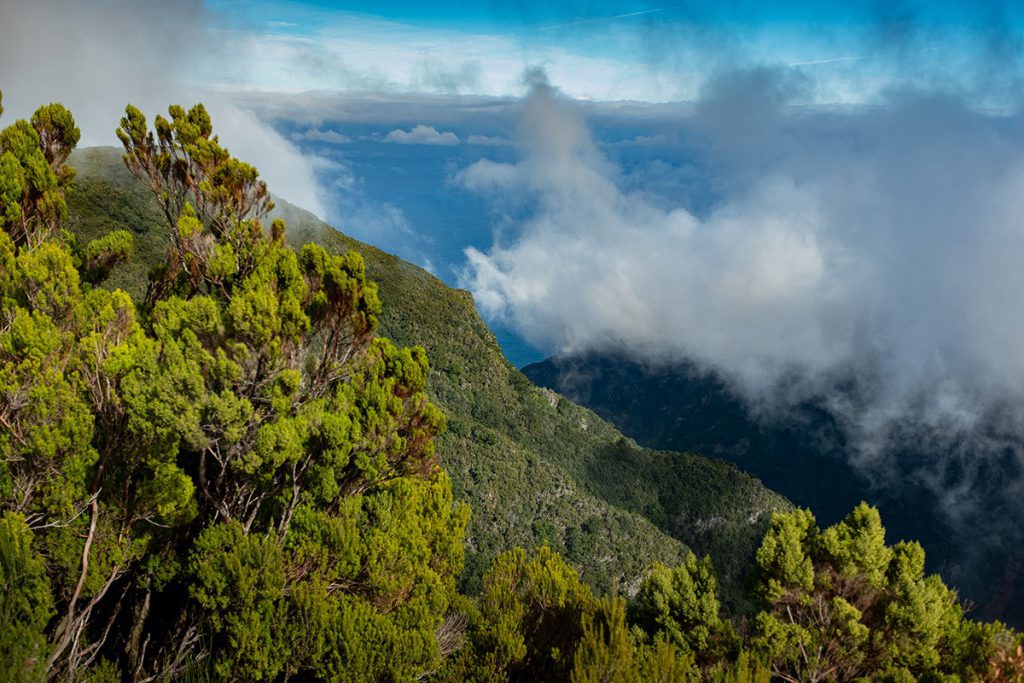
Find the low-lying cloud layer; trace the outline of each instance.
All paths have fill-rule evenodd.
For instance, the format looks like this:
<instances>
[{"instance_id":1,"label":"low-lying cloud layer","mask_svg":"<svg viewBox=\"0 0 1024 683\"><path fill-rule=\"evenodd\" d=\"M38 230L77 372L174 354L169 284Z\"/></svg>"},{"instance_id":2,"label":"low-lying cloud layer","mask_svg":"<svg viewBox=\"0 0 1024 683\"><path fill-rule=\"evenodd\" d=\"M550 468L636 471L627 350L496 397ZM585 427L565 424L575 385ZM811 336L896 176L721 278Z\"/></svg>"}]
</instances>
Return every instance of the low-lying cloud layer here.
<instances>
[{"instance_id":1,"label":"low-lying cloud layer","mask_svg":"<svg viewBox=\"0 0 1024 683\"><path fill-rule=\"evenodd\" d=\"M469 248L465 283L486 313L512 324L533 343L557 353L612 348L655 363L690 358L728 378L758 409L775 412L805 401L823 401L847 424L858 462L873 476L889 473L894 449L928 438L937 448L933 462L915 464L915 477L933 482L957 515L962 503L979 504L971 482L991 453L1012 460L1000 496L1018 488L1024 425L1024 267L1024 134L1018 114L979 112L959 98L915 91L895 91L877 105L841 110L792 106L789 102L812 84L789 68L732 71L710 82L692 114L680 114L676 134L697 157L715 198L699 214L684 202L646 189L642 178L627 177L594 140L577 105L537 78L521 112L518 163L477 162L459 174L458 183L491 198L507 238L486 252ZM959 482L948 486L954 468Z\"/></svg>"}]
</instances>

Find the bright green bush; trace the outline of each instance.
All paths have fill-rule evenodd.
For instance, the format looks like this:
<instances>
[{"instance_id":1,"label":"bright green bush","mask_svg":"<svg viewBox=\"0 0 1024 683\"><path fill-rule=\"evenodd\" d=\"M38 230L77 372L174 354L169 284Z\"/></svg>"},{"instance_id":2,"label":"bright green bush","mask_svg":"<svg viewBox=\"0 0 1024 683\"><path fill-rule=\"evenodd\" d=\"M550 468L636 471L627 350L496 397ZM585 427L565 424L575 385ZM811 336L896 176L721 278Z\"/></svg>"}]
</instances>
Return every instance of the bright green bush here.
<instances>
[{"instance_id":1,"label":"bright green bush","mask_svg":"<svg viewBox=\"0 0 1024 683\"><path fill-rule=\"evenodd\" d=\"M220 147L204 108L170 108L170 119L157 117L153 134L139 111L129 107L120 132L128 168L148 181L159 202L169 238L165 264L154 272L139 310L125 292L94 287L134 250L132 234L117 230L79 247L65 235L65 191L73 173L63 164L79 136L69 113L57 104L0 132L0 322L0 508L0 582L11 618L0 624L0 665L10 678L105 676L174 677L208 658L218 677L256 680L301 674L330 678L411 678L439 668L441 651L435 634L455 593L468 510L453 502L449 478L439 468L433 440L444 428L444 416L423 393L430 366L422 349L400 348L374 335L382 305L359 254L332 255L312 244L297 253L284 243L284 224L276 221L267 235L260 221L273 204L255 170Z\"/></svg>"}]
</instances>

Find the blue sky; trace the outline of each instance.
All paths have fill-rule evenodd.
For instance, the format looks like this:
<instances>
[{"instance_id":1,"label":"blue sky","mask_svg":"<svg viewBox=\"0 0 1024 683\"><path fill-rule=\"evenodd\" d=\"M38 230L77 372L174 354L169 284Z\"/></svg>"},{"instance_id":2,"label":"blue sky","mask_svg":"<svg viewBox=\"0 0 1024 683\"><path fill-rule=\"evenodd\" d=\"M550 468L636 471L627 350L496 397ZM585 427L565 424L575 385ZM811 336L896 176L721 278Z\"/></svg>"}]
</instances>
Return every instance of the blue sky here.
<instances>
[{"instance_id":1,"label":"blue sky","mask_svg":"<svg viewBox=\"0 0 1024 683\"><path fill-rule=\"evenodd\" d=\"M980 1L969 3L946 0L927 2L899 2L881 3L831 0L758 2L753 0L722 2L675 2L671 0L636 2L580 2L500 1L470 3L452 0L430 2L359 0L340 2L333 0L262 0L258 2L242 2L238 0L212 0L211 7L236 11L243 5L251 8L252 13L280 14L293 21L304 13L317 14L322 18L331 14L358 13L419 25L471 30L504 29L517 24L535 26L655 14L665 21L685 22L694 21L730 23L760 26L790 23L839 24L868 24L886 16L912 18L921 22L962 24L988 22L1000 14L1009 20L1020 19L1020 11L1011 4Z\"/></svg>"},{"instance_id":2,"label":"blue sky","mask_svg":"<svg viewBox=\"0 0 1024 683\"><path fill-rule=\"evenodd\" d=\"M738 63L788 66L807 73L818 84L808 100L821 103L859 103L870 101L894 82L940 72L946 78L973 79L979 70L987 70L993 55L1004 57L1014 52L1021 39L1022 11L1010 2L725 2L721 3L591 2L493 2L479 3L348 2L264 0L210 0L211 17L237 58L196 73L197 80L220 88L294 92L308 90L435 92L504 96L522 94L521 75L525 67L542 65L563 91L573 97L596 100L676 101L696 99L709 75Z\"/></svg>"}]
</instances>

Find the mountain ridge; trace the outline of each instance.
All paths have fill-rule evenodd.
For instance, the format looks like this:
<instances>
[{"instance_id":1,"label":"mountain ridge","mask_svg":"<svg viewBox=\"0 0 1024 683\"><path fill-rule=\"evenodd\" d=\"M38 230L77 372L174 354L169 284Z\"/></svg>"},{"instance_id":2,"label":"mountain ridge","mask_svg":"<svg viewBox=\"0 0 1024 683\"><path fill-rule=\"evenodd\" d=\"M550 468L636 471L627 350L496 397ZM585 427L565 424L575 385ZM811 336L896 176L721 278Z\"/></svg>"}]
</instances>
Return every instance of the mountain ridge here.
<instances>
[{"instance_id":1,"label":"mountain ridge","mask_svg":"<svg viewBox=\"0 0 1024 683\"><path fill-rule=\"evenodd\" d=\"M742 585L772 511L790 509L790 503L729 463L700 456L642 448L593 412L551 391L536 387L504 358L497 340L477 313L470 291L450 288L427 271L349 237L297 207L279 200L273 216L286 219L288 240L296 245L315 240L331 252L357 251L364 255L370 277L378 282L384 306L380 332L400 344L425 346L432 366L427 394L448 416L448 429L437 444L457 498L471 503L474 513L468 530L463 588L474 592L485 567L496 554L511 547L547 543L580 569L584 580L602 591L631 592L651 562L678 563L690 550L711 556L722 579L723 596L734 608L743 610ZM150 191L128 173L114 148L88 148L77 151L69 161L79 172L69 203L75 234L87 241L115 229L130 229L136 237L135 259L115 269L107 286L123 288L137 299L143 294L146 272L163 257L166 238Z\"/></svg>"},{"instance_id":2,"label":"mountain ridge","mask_svg":"<svg viewBox=\"0 0 1024 683\"><path fill-rule=\"evenodd\" d=\"M592 409L646 447L707 452L729 460L801 506L809 508L822 523L832 524L861 499L879 507L891 538L920 541L926 550L930 571L937 571L974 603L981 616L1020 625L1024 608L1022 558L1010 548L964 548L964 532L943 517L941 503L927 487L909 479L894 490L879 489L849 462L844 432L831 415L814 403L796 407L785 418L767 419L751 414L741 398L723 380L686 361L652 367L622 354L593 352L553 358L524 367L522 371L538 385L551 388Z\"/></svg>"}]
</instances>

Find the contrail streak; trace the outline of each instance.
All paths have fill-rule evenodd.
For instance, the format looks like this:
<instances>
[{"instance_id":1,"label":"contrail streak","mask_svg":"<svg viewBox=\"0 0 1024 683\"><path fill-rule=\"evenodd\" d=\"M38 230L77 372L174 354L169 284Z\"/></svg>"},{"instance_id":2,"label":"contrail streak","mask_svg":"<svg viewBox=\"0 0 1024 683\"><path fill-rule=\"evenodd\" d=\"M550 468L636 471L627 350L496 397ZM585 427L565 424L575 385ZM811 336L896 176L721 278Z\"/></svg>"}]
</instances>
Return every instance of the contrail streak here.
<instances>
[{"instance_id":1,"label":"contrail streak","mask_svg":"<svg viewBox=\"0 0 1024 683\"><path fill-rule=\"evenodd\" d=\"M820 65L840 62L862 60L868 58L865 56L846 56L844 57L839 57L790 63L786 66L795 67L803 66Z\"/></svg>"},{"instance_id":2,"label":"contrail streak","mask_svg":"<svg viewBox=\"0 0 1024 683\"><path fill-rule=\"evenodd\" d=\"M656 8L614 15L586 19L554 25L543 26L536 29L538 31L550 31L598 22L615 20L657 13L679 8L686 5L675 5L666 7Z\"/></svg>"},{"instance_id":3,"label":"contrail streak","mask_svg":"<svg viewBox=\"0 0 1024 683\"><path fill-rule=\"evenodd\" d=\"M614 15L591 18L556 24L552 24L510 33L480 36L460 41L454 41L421 49L422 53L434 52L452 46L494 41L526 35L532 32L547 32L600 22L612 21L659 13L687 6L684 3L670 6L648 9Z\"/></svg>"}]
</instances>

